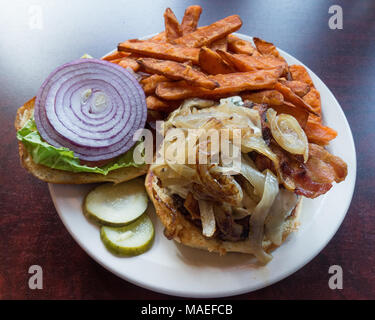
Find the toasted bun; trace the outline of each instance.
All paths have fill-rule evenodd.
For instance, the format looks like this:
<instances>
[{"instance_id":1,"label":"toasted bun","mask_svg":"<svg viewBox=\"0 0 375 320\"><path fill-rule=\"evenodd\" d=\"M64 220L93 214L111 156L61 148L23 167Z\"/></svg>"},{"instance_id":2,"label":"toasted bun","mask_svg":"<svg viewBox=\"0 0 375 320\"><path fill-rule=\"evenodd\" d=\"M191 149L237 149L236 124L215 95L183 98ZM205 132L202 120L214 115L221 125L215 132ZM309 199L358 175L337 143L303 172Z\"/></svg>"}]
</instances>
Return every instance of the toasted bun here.
<instances>
[{"instance_id":1,"label":"toasted bun","mask_svg":"<svg viewBox=\"0 0 375 320\"><path fill-rule=\"evenodd\" d=\"M150 198L154 205L157 214L165 228L164 233L167 238L176 240L178 242L191 247L207 250L211 252L217 252L221 254L228 252L232 252L251 253L248 241L239 241L235 242L229 241L225 241L215 238L207 238L202 235L201 230L187 219L184 216L173 204L172 199L159 184L159 180L150 169L146 177L145 186ZM301 200L296 205L294 214L285 221L283 225L283 243L289 234L298 229L298 216L301 206ZM263 241L263 247L265 251L269 252L278 247L269 241Z\"/></svg>"},{"instance_id":2,"label":"toasted bun","mask_svg":"<svg viewBox=\"0 0 375 320\"><path fill-rule=\"evenodd\" d=\"M118 169L110 172L106 175L95 173L77 173L54 169L35 163L30 155L22 143L23 142L18 142L19 146L19 153L22 166L37 178L46 182L60 184L82 184L104 182L111 182L118 183L130 180L134 178L142 175L147 172L147 166L138 167L130 167ZM32 116L35 102L35 96L18 109L15 122L15 126L16 130L20 130Z\"/></svg>"}]
</instances>

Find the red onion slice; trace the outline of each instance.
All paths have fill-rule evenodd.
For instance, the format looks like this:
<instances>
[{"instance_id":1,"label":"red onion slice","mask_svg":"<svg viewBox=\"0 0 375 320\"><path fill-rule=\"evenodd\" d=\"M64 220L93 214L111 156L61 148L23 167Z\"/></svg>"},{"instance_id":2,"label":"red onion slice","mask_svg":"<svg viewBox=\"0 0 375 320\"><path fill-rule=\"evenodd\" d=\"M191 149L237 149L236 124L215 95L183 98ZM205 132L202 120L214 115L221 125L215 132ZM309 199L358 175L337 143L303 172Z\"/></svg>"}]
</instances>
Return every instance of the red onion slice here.
<instances>
[{"instance_id":1,"label":"red onion slice","mask_svg":"<svg viewBox=\"0 0 375 320\"><path fill-rule=\"evenodd\" d=\"M76 156L82 160L89 161L97 161L111 159L129 150L135 143L132 138L136 130L144 127L147 115L147 109L144 91L133 74L120 66L106 61L94 59L79 59L61 66L51 73L41 86L36 99L34 115L37 128L43 139L50 144L56 147L66 147L73 151Z\"/></svg>"}]
</instances>

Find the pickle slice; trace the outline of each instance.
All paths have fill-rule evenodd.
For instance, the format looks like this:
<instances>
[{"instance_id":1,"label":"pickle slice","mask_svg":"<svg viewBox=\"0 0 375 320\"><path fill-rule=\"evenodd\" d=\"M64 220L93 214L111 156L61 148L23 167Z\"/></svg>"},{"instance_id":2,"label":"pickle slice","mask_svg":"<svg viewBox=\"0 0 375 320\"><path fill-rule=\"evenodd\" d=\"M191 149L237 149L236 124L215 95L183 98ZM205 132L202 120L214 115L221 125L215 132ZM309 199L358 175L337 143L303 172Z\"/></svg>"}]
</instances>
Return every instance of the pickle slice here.
<instances>
[{"instance_id":1,"label":"pickle slice","mask_svg":"<svg viewBox=\"0 0 375 320\"><path fill-rule=\"evenodd\" d=\"M148 204L148 197L144 187L144 180L138 178L123 183L117 184L108 183L100 185L88 193L84 200L83 207L83 211L86 216L103 225L118 227L124 226L132 222L141 216L146 211Z\"/></svg>"},{"instance_id":2,"label":"pickle slice","mask_svg":"<svg viewBox=\"0 0 375 320\"><path fill-rule=\"evenodd\" d=\"M151 246L154 238L154 228L152 222L148 216L145 214L134 222L123 227L114 227L102 226L100 233L102 241L109 251L117 255L126 256L132 256L141 254L148 250Z\"/></svg>"}]
</instances>

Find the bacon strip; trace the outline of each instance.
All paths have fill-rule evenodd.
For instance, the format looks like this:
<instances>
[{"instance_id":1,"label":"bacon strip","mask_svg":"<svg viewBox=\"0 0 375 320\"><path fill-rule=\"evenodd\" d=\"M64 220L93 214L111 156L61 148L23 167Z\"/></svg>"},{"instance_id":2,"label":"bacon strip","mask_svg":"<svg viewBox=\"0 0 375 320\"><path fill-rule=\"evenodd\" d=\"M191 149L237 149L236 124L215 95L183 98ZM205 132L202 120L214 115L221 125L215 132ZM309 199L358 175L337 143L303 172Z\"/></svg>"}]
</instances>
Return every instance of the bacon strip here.
<instances>
[{"instance_id":1,"label":"bacon strip","mask_svg":"<svg viewBox=\"0 0 375 320\"><path fill-rule=\"evenodd\" d=\"M344 181L347 175L347 164L340 158L331 154L324 148L316 144L310 143L309 146L309 160L306 164L306 168L310 173L314 181L322 183L329 183L333 181L337 183Z\"/></svg>"},{"instance_id":2,"label":"bacon strip","mask_svg":"<svg viewBox=\"0 0 375 320\"><path fill-rule=\"evenodd\" d=\"M309 143L309 159L306 164L303 163L303 159L297 156L291 154L284 150L273 141L270 146L273 152L278 156L279 162L279 167L277 170L284 180L291 181L295 187L295 193L310 198L314 198L327 192L332 186L332 182L340 182L344 180L347 174L347 166L345 162L338 157L331 154L321 146Z\"/></svg>"}]
</instances>

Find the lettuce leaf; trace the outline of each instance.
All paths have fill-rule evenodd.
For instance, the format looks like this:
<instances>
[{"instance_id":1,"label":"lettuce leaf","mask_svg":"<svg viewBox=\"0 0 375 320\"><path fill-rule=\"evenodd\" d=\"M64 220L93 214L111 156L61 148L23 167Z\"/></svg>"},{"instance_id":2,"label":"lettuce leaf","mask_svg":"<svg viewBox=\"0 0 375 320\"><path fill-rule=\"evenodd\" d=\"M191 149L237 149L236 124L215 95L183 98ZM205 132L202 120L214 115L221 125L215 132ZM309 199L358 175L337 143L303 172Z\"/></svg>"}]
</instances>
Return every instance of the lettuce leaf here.
<instances>
[{"instance_id":1,"label":"lettuce leaf","mask_svg":"<svg viewBox=\"0 0 375 320\"><path fill-rule=\"evenodd\" d=\"M55 169L73 172L88 172L106 175L111 171L122 168L131 166L138 167L142 166L144 164L136 164L133 159L133 151L136 145L125 153L104 166L98 167L90 167L86 165L80 164L79 158L76 157L73 152L67 148L57 148L43 141L36 127L34 119L32 118L27 121L23 128L20 129L17 133L17 139L22 142L25 147L30 154L34 162Z\"/></svg>"}]
</instances>

